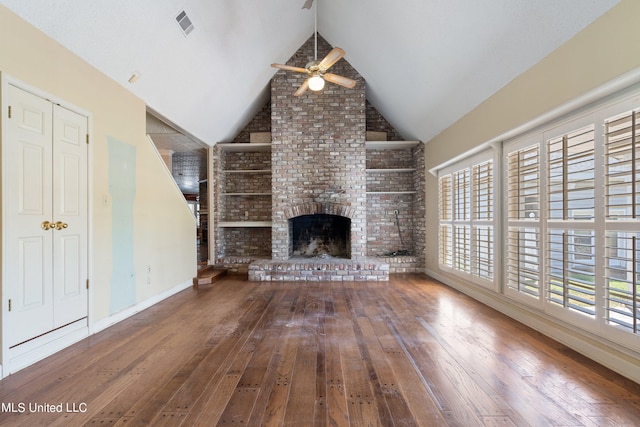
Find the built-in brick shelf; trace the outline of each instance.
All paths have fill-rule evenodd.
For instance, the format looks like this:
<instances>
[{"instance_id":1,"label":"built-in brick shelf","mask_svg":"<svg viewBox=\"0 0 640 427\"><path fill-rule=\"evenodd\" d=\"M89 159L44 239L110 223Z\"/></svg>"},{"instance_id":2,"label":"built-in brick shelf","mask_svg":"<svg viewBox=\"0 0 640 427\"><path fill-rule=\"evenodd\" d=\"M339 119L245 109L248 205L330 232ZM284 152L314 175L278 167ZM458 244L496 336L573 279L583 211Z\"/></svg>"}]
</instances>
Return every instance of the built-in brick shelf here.
<instances>
[{"instance_id":1,"label":"built-in brick shelf","mask_svg":"<svg viewBox=\"0 0 640 427\"><path fill-rule=\"evenodd\" d=\"M354 260L334 258L325 259L305 258L291 258L285 261L257 260L249 265L248 272L250 281L336 281L389 281L389 265L381 260L369 258L361 260Z\"/></svg>"}]
</instances>

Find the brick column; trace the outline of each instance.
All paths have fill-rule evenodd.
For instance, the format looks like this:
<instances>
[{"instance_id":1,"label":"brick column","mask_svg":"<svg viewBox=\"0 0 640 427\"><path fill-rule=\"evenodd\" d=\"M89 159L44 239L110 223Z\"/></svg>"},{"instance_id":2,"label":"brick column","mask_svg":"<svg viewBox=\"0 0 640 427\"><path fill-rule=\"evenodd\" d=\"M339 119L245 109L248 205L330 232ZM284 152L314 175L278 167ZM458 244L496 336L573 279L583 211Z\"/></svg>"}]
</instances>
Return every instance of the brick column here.
<instances>
[{"instance_id":1,"label":"brick column","mask_svg":"<svg viewBox=\"0 0 640 427\"><path fill-rule=\"evenodd\" d=\"M366 256L367 231L366 222L366 101L364 80L343 58L331 68L330 72L355 79L358 83L353 90L328 83L321 92L308 91L303 96L293 97L294 92L307 76L289 71L279 71L274 77L271 84L272 178L272 258L279 261L289 259L289 229L285 212L289 207L309 203L339 204L350 207L353 213L351 220L351 259L360 259ZM313 59L314 45L312 36L287 63L302 67ZM332 48L324 39L318 37L318 58L324 57Z\"/></svg>"}]
</instances>

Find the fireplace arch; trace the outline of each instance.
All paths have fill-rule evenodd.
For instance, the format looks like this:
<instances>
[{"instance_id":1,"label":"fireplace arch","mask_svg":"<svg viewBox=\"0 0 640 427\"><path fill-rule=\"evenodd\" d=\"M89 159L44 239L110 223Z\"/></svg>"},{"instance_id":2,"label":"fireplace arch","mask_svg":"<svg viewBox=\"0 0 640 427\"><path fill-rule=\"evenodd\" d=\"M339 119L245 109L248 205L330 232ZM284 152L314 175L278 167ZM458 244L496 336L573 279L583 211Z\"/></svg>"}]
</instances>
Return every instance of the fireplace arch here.
<instances>
[{"instance_id":1,"label":"fireplace arch","mask_svg":"<svg viewBox=\"0 0 640 427\"><path fill-rule=\"evenodd\" d=\"M311 202L290 206L284 209L285 218L288 220L298 216L306 215L321 214L333 215L340 216L352 219L354 214L354 209L349 205L337 203L328 203Z\"/></svg>"}]
</instances>

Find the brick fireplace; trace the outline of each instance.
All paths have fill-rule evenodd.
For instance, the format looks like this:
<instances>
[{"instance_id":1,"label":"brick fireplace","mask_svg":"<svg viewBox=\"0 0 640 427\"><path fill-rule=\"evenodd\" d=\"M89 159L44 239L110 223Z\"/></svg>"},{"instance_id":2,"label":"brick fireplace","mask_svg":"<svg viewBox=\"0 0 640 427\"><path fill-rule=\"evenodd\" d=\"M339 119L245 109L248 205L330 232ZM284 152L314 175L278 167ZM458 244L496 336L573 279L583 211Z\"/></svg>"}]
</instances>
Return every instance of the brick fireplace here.
<instances>
[{"instance_id":1,"label":"brick fireplace","mask_svg":"<svg viewBox=\"0 0 640 427\"><path fill-rule=\"evenodd\" d=\"M343 58L332 67L331 72L357 80L356 88L350 89L328 83L323 91L315 93L309 91L299 98L292 95L303 81L306 75L283 71L276 73L271 83L272 187L272 256L274 260L286 260L289 256L289 230L287 213L294 206L318 203L348 207L351 213L351 252L348 258L361 259L366 256L366 155L365 147L366 131L365 105L366 101L364 80ZM313 40L311 39L287 62L291 64L306 64L313 56ZM319 37L318 56L323 57L332 47Z\"/></svg>"},{"instance_id":2,"label":"brick fireplace","mask_svg":"<svg viewBox=\"0 0 640 427\"><path fill-rule=\"evenodd\" d=\"M213 175L216 179L212 188L212 214L216 263L234 270L247 270L251 280L387 280L391 263L393 272L415 271L424 259L422 239L425 233L420 218L424 218L424 169L423 144L400 145L391 152L369 148L366 138L369 125L397 140L402 139L384 119L366 102L365 81L344 58L331 67L331 72L357 80L356 88L349 89L328 83L320 93L309 92L299 97L292 96L306 75L279 70L271 81L271 101L232 143L218 144L213 149ZM302 66L313 59L314 44L312 36L287 63ZM390 259L384 254L401 247L400 241L410 244L414 256ZM248 144L249 135L256 132L270 133L270 144ZM318 55L321 59L332 48L319 36ZM405 229L404 239L395 231L394 222L399 216ZM408 185L412 191L387 191L394 185ZM400 209L400 214L394 216L394 209Z\"/></svg>"}]
</instances>

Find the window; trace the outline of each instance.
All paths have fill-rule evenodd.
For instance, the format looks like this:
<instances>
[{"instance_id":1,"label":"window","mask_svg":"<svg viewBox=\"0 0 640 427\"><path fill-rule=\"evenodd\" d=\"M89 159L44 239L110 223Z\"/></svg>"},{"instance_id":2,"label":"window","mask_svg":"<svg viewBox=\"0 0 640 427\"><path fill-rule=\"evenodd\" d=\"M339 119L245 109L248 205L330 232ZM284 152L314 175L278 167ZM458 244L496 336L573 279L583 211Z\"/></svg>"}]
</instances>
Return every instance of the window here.
<instances>
[{"instance_id":1,"label":"window","mask_svg":"<svg viewBox=\"0 0 640 427\"><path fill-rule=\"evenodd\" d=\"M547 153L547 211L546 215L547 235L547 300L553 306L594 318L596 313L595 252L595 147L595 125L591 123L552 137L546 141Z\"/></svg>"},{"instance_id":2,"label":"window","mask_svg":"<svg viewBox=\"0 0 640 427\"><path fill-rule=\"evenodd\" d=\"M552 318L556 319L640 352L640 88L621 96L616 95L579 111L575 115L502 143L500 156L481 153L438 170L439 186L439 268L459 275L469 282L489 287ZM501 275L495 273L496 246L503 257ZM496 169L502 179L497 184L502 191L494 194Z\"/></svg>"},{"instance_id":3,"label":"window","mask_svg":"<svg viewBox=\"0 0 640 427\"><path fill-rule=\"evenodd\" d=\"M489 155L485 154L479 158L475 158L466 164L453 167L448 171L439 175L439 221L439 262L442 267L491 283L494 278L494 232L493 159L487 159Z\"/></svg>"},{"instance_id":4,"label":"window","mask_svg":"<svg viewBox=\"0 0 640 427\"><path fill-rule=\"evenodd\" d=\"M474 254L472 270L475 275L481 278L489 281L493 280L494 275L493 266L493 251L493 210L493 161L489 160L472 166L472 171L473 189L472 193L473 205L472 211L473 229L473 244L472 253Z\"/></svg>"},{"instance_id":5,"label":"window","mask_svg":"<svg viewBox=\"0 0 640 427\"><path fill-rule=\"evenodd\" d=\"M633 110L605 119L605 172L604 176L606 233L605 242L605 320L609 326L636 334L640 334L640 231L640 147L640 111Z\"/></svg>"},{"instance_id":6,"label":"window","mask_svg":"<svg viewBox=\"0 0 640 427\"><path fill-rule=\"evenodd\" d=\"M540 272L541 266L540 251L540 147L538 143L529 146L526 140L524 146L508 153L506 160L507 170L507 204L506 261L507 270L506 277L506 286L509 291L537 301L541 294L541 283Z\"/></svg>"},{"instance_id":7,"label":"window","mask_svg":"<svg viewBox=\"0 0 640 427\"><path fill-rule=\"evenodd\" d=\"M640 220L640 159L640 112L633 111L605 120L606 150L605 154L606 160L605 170L606 206L606 219L611 220L621 221L628 220Z\"/></svg>"},{"instance_id":8,"label":"window","mask_svg":"<svg viewBox=\"0 0 640 427\"><path fill-rule=\"evenodd\" d=\"M640 107L637 95L592 110L575 118L504 144L504 162L506 193L504 231L505 241L505 294L537 308L552 316L618 342L640 349Z\"/></svg>"},{"instance_id":9,"label":"window","mask_svg":"<svg viewBox=\"0 0 640 427\"><path fill-rule=\"evenodd\" d=\"M451 222L453 217L452 214L452 178L450 174L444 176L439 179L439 217L440 221L439 234L439 263L449 268L453 267L452 240L452 226Z\"/></svg>"},{"instance_id":10,"label":"window","mask_svg":"<svg viewBox=\"0 0 640 427\"><path fill-rule=\"evenodd\" d=\"M608 231L606 241L606 275L605 279L606 295L606 318L607 324L640 335L640 233Z\"/></svg>"}]
</instances>

